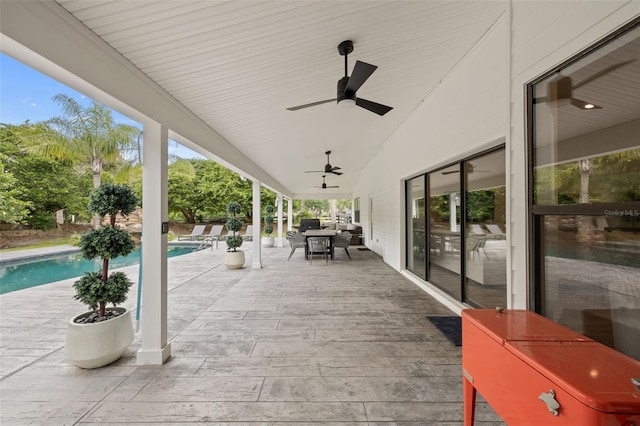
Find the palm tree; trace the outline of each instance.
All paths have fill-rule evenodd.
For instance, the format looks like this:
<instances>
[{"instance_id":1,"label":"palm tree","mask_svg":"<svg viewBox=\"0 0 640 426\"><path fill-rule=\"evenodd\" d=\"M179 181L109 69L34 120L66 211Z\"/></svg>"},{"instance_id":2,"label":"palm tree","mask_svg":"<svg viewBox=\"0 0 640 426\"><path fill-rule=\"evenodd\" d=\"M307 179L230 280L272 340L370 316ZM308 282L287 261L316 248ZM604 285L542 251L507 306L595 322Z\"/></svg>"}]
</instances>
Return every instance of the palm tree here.
<instances>
[{"instance_id":1,"label":"palm tree","mask_svg":"<svg viewBox=\"0 0 640 426\"><path fill-rule=\"evenodd\" d=\"M89 167L92 174L94 188L99 188L101 181L101 174L104 167L109 164L113 164L122 160L122 153L126 150L133 149L136 145L136 140L139 130L133 126L116 123L113 118L109 109L94 101L91 106L85 108L72 98L63 94L58 94L52 98L62 108L62 115L48 120L35 127L36 131L23 135L24 139L30 143L30 150L45 155L61 160L69 160L81 163ZM94 217L93 223L95 227L100 221Z\"/></svg>"}]
</instances>

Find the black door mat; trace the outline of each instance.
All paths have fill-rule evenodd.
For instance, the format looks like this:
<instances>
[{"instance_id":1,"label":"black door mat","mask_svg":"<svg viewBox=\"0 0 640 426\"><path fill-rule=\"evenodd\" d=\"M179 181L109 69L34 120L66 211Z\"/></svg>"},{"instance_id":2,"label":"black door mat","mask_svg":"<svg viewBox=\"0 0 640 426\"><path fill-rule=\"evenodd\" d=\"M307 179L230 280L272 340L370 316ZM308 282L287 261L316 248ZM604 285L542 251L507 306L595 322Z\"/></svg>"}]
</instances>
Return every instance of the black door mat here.
<instances>
[{"instance_id":1,"label":"black door mat","mask_svg":"<svg viewBox=\"0 0 640 426\"><path fill-rule=\"evenodd\" d=\"M357 250L362 251L370 251L370 249L365 247L366 248L357 248Z\"/></svg>"},{"instance_id":2,"label":"black door mat","mask_svg":"<svg viewBox=\"0 0 640 426\"><path fill-rule=\"evenodd\" d=\"M427 316L426 318L447 337L447 339L456 346L462 346L462 318L458 316Z\"/></svg>"}]
</instances>

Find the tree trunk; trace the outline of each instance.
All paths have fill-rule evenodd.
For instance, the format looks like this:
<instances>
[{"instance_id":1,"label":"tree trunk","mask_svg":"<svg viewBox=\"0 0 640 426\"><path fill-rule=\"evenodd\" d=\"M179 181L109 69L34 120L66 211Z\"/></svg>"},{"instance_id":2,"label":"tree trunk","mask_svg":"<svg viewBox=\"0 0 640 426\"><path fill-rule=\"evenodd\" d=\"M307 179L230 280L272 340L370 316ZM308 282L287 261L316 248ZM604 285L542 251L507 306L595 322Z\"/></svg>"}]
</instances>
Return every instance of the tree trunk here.
<instances>
[{"instance_id":1,"label":"tree trunk","mask_svg":"<svg viewBox=\"0 0 640 426\"><path fill-rule=\"evenodd\" d=\"M595 229L592 216L579 215L575 217L578 226L577 233L577 240L583 242L589 242L594 239ZM590 159L579 160L580 178L581 179L580 186L580 191L579 204L585 204L589 203L589 185L590 163Z\"/></svg>"},{"instance_id":2,"label":"tree trunk","mask_svg":"<svg viewBox=\"0 0 640 426\"><path fill-rule=\"evenodd\" d=\"M101 182L100 172L96 172L95 170L96 169L92 170L93 185L94 189L96 189L100 186ZM98 214L94 214L91 219L91 226L95 229L99 228L101 222L101 218ZM93 165L92 168L93 169Z\"/></svg>"},{"instance_id":3,"label":"tree trunk","mask_svg":"<svg viewBox=\"0 0 640 426\"><path fill-rule=\"evenodd\" d=\"M580 175L581 179L581 183L580 198L579 203L584 204L589 203L589 194L588 190L589 186L590 162L590 159L584 159L579 161Z\"/></svg>"},{"instance_id":4,"label":"tree trunk","mask_svg":"<svg viewBox=\"0 0 640 426\"><path fill-rule=\"evenodd\" d=\"M180 209L181 213L182 214L185 221L185 223L196 223L195 220L195 212L194 212L191 210L184 209Z\"/></svg>"}]
</instances>

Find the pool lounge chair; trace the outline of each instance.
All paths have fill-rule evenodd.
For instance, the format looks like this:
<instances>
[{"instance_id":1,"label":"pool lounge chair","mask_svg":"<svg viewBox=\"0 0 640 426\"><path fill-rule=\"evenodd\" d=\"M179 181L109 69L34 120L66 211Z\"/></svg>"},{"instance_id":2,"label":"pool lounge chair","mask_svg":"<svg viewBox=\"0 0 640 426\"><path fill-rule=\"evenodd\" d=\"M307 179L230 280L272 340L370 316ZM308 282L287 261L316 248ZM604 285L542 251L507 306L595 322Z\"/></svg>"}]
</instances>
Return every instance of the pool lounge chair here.
<instances>
[{"instance_id":1,"label":"pool lounge chair","mask_svg":"<svg viewBox=\"0 0 640 426\"><path fill-rule=\"evenodd\" d=\"M216 246L216 250L218 248L218 244L220 240L221 240L223 236L222 235L223 225L213 225L210 230L210 231L206 236L205 234L204 242L211 245L212 250L213 248L213 242L215 241Z\"/></svg>"},{"instance_id":2,"label":"pool lounge chair","mask_svg":"<svg viewBox=\"0 0 640 426\"><path fill-rule=\"evenodd\" d=\"M506 234L502 230L499 225L495 224L486 224L487 229L494 235L502 235Z\"/></svg>"},{"instance_id":3,"label":"pool lounge chair","mask_svg":"<svg viewBox=\"0 0 640 426\"><path fill-rule=\"evenodd\" d=\"M479 235L484 235L485 233L480 224L470 224L471 232L469 233Z\"/></svg>"},{"instance_id":4,"label":"pool lounge chair","mask_svg":"<svg viewBox=\"0 0 640 426\"><path fill-rule=\"evenodd\" d=\"M194 240L198 241L202 238L204 238L204 233L206 226L207 225L195 225L190 234L177 236L179 241L184 240Z\"/></svg>"},{"instance_id":5,"label":"pool lounge chair","mask_svg":"<svg viewBox=\"0 0 640 426\"><path fill-rule=\"evenodd\" d=\"M253 236L253 225L247 225L246 229L244 234L241 234L241 237L245 240L251 240L252 242Z\"/></svg>"}]
</instances>

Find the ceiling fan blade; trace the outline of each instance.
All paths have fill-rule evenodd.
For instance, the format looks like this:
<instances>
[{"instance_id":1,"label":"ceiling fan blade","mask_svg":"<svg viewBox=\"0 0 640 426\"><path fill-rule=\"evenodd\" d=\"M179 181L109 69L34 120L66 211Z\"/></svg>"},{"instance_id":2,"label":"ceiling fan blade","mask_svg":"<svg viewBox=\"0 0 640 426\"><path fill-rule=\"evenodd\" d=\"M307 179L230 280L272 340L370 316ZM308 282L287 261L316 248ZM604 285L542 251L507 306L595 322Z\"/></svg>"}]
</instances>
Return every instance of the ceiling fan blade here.
<instances>
[{"instance_id":1,"label":"ceiling fan blade","mask_svg":"<svg viewBox=\"0 0 640 426\"><path fill-rule=\"evenodd\" d=\"M328 186L325 188L339 188L339 186Z\"/></svg>"},{"instance_id":2,"label":"ceiling fan blade","mask_svg":"<svg viewBox=\"0 0 640 426\"><path fill-rule=\"evenodd\" d=\"M441 172L441 174L446 175L450 174L459 173L459 170L451 170L453 171L449 171Z\"/></svg>"},{"instance_id":3,"label":"ceiling fan blade","mask_svg":"<svg viewBox=\"0 0 640 426\"><path fill-rule=\"evenodd\" d=\"M340 172L338 172L333 170L328 172L329 173L331 173L337 175L341 175L344 173Z\"/></svg>"},{"instance_id":4,"label":"ceiling fan blade","mask_svg":"<svg viewBox=\"0 0 640 426\"><path fill-rule=\"evenodd\" d=\"M286 109L290 111L295 111L297 110L315 106L331 102L335 102L338 100L335 98L332 99L324 100L297 106L288 108Z\"/></svg>"},{"instance_id":5,"label":"ceiling fan blade","mask_svg":"<svg viewBox=\"0 0 640 426\"><path fill-rule=\"evenodd\" d=\"M325 171L306 171L303 173L325 173Z\"/></svg>"},{"instance_id":6,"label":"ceiling fan blade","mask_svg":"<svg viewBox=\"0 0 640 426\"><path fill-rule=\"evenodd\" d=\"M587 84L596 79L602 77L602 76L611 72L630 63L635 61L635 59L630 60L611 65L585 79L578 83L573 86L573 90Z\"/></svg>"},{"instance_id":7,"label":"ceiling fan blade","mask_svg":"<svg viewBox=\"0 0 640 426\"><path fill-rule=\"evenodd\" d=\"M388 112L394 108L364 99L360 98L356 98L356 105L375 113L381 116L385 115Z\"/></svg>"},{"instance_id":8,"label":"ceiling fan blade","mask_svg":"<svg viewBox=\"0 0 640 426\"><path fill-rule=\"evenodd\" d=\"M574 106L580 109L584 110L601 109L602 107L589 102L574 98L571 98L570 103Z\"/></svg>"},{"instance_id":9,"label":"ceiling fan blade","mask_svg":"<svg viewBox=\"0 0 640 426\"><path fill-rule=\"evenodd\" d=\"M351 75L345 88L345 92L354 93L358 90L377 68L377 66L373 65L357 60Z\"/></svg>"}]
</instances>

